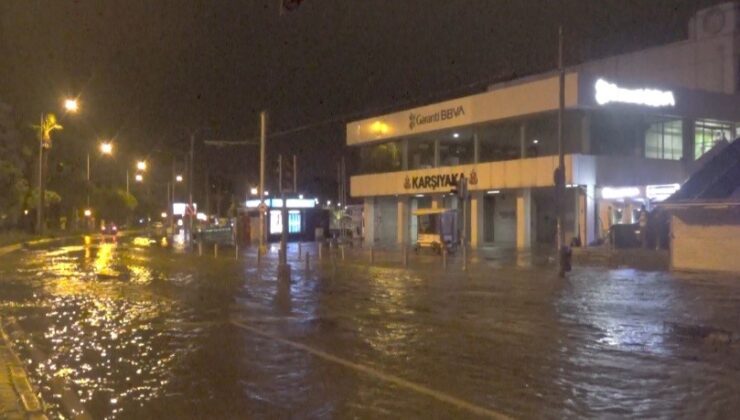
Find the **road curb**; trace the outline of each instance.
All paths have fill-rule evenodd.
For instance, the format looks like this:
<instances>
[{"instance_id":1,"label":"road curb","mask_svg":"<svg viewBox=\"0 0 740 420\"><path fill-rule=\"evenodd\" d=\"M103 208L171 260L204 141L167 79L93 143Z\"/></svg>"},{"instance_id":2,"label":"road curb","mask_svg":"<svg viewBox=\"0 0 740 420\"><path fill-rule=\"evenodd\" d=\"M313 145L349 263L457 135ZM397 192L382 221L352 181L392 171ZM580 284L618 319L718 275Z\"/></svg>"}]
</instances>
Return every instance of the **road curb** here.
<instances>
[{"instance_id":1,"label":"road curb","mask_svg":"<svg viewBox=\"0 0 740 420\"><path fill-rule=\"evenodd\" d=\"M5 331L2 320L0 318L0 362L4 366L0 373L0 393L4 398L0 399L0 404L5 405L11 405L7 398L9 396L8 389L12 389L15 395L15 406L11 407L1 406L0 409L5 417L10 418L20 418L47 419L43 402L37 395L35 389L29 379L26 371L20 359L13 350L12 344L8 336Z\"/></svg>"}]
</instances>

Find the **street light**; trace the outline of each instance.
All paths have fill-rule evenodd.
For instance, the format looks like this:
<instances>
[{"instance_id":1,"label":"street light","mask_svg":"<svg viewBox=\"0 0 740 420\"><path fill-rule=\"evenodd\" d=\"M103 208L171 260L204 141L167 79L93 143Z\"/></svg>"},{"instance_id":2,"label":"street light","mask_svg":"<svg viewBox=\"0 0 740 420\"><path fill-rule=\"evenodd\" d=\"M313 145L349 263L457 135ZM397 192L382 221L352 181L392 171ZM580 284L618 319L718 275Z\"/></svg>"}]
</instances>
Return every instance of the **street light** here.
<instances>
[{"instance_id":1,"label":"street light","mask_svg":"<svg viewBox=\"0 0 740 420\"><path fill-rule=\"evenodd\" d=\"M138 182L142 182L143 180L143 175L138 173L135 176L135 181Z\"/></svg>"},{"instance_id":2,"label":"street light","mask_svg":"<svg viewBox=\"0 0 740 420\"><path fill-rule=\"evenodd\" d=\"M69 112L70 112L74 113L78 111L79 107L78 100L73 98L69 98L64 100L64 108Z\"/></svg>"},{"instance_id":3,"label":"street light","mask_svg":"<svg viewBox=\"0 0 740 420\"><path fill-rule=\"evenodd\" d=\"M258 195L258 188L256 187L251 187L250 192L251 195Z\"/></svg>"},{"instance_id":4,"label":"street light","mask_svg":"<svg viewBox=\"0 0 740 420\"><path fill-rule=\"evenodd\" d=\"M51 131L63 129L62 125L57 122L56 116L52 113L44 114L43 112L40 117L40 122L38 126L39 136L39 159L37 212L36 229L38 234L44 235L45 225L44 209L45 205L45 161L44 156L52 146ZM78 104L76 99L65 99L64 106L67 111L73 113L77 112L78 108Z\"/></svg>"},{"instance_id":5,"label":"street light","mask_svg":"<svg viewBox=\"0 0 740 420\"><path fill-rule=\"evenodd\" d=\"M138 161L137 164L137 169L141 171L146 171L147 167L147 162L145 161Z\"/></svg>"},{"instance_id":6,"label":"street light","mask_svg":"<svg viewBox=\"0 0 740 420\"><path fill-rule=\"evenodd\" d=\"M113 144L110 142L102 142L100 145L100 152L103 154L108 155L112 155L113 151Z\"/></svg>"},{"instance_id":7,"label":"street light","mask_svg":"<svg viewBox=\"0 0 740 420\"><path fill-rule=\"evenodd\" d=\"M90 217L92 215L92 211L89 209L85 209L84 212L84 216L86 217Z\"/></svg>"},{"instance_id":8,"label":"street light","mask_svg":"<svg viewBox=\"0 0 740 420\"><path fill-rule=\"evenodd\" d=\"M178 183L183 181L183 176L181 175L177 175L175 179Z\"/></svg>"}]
</instances>

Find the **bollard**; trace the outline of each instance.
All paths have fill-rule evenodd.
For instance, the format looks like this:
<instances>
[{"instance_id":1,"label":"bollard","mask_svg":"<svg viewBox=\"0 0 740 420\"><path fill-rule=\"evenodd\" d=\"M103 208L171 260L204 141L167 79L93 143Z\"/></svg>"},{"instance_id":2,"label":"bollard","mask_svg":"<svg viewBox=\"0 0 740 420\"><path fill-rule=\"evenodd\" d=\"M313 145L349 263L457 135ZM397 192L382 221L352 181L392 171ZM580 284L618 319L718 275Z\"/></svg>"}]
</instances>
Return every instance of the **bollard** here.
<instances>
[{"instance_id":1,"label":"bollard","mask_svg":"<svg viewBox=\"0 0 740 420\"><path fill-rule=\"evenodd\" d=\"M447 251L446 247L443 246L442 251L442 257L443 267L446 271L447 267Z\"/></svg>"},{"instance_id":2,"label":"bollard","mask_svg":"<svg viewBox=\"0 0 740 420\"><path fill-rule=\"evenodd\" d=\"M305 255L305 270L308 271L310 270L310 252L307 251Z\"/></svg>"},{"instance_id":3,"label":"bollard","mask_svg":"<svg viewBox=\"0 0 740 420\"><path fill-rule=\"evenodd\" d=\"M258 246L257 253L257 264L259 265L261 262L261 250Z\"/></svg>"},{"instance_id":4,"label":"bollard","mask_svg":"<svg viewBox=\"0 0 740 420\"><path fill-rule=\"evenodd\" d=\"M298 243L298 260L300 261L302 258L302 245L300 241Z\"/></svg>"},{"instance_id":5,"label":"bollard","mask_svg":"<svg viewBox=\"0 0 740 420\"><path fill-rule=\"evenodd\" d=\"M235 259L238 260L239 258L239 247L237 243L235 243Z\"/></svg>"},{"instance_id":6,"label":"bollard","mask_svg":"<svg viewBox=\"0 0 740 420\"><path fill-rule=\"evenodd\" d=\"M408 247L404 246L403 249L403 263L404 267L408 268Z\"/></svg>"},{"instance_id":7,"label":"bollard","mask_svg":"<svg viewBox=\"0 0 740 420\"><path fill-rule=\"evenodd\" d=\"M340 246L341 254L341 258L344 262L345 258L345 249L344 245L342 245Z\"/></svg>"},{"instance_id":8,"label":"bollard","mask_svg":"<svg viewBox=\"0 0 740 420\"><path fill-rule=\"evenodd\" d=\"M214 243L214 257L218 257L218 243Z\"/></svg>"},{"instance_id":9,"label":"bollard","mask_svg":"<svg viewBox=\"0 0 740 420\"><path fill-rule=\"evenodd\" d=\"M463 271L467 271L467 247L464 245L463 244L462 251L462 269Z\"/></svg>"},{"instance_id":10,"label":"bollard","mask_svg":"<svg viewBox=\"0 0 740 420\"><path fill-rule=\"evenodd\" d=\"M199 256L202 256L203 254L203 243L199 241L198 244L198 252Z\"/></svg>"},{"instance_id":11,"label":"bollard","mask_svg":"<svg viewBox=\"0 0 740 420\"><path fill-rule=\"evenodd\" d=\"M319 260L322 260L323 258L323 253L322 248L323 250L323 244L320 242L317 243L318 251L318 256Z\"/></svg>"},{"instance_id":12,"label":"bollard","mask_svg":"<svg viewBox=\"0 0 740 420\"><path fill-rule=\"evenodd\" d=\"M370 249L370 264L374 264L375 257L374 252L374 246L371 246Z\"/></svg>"}]
</instances>

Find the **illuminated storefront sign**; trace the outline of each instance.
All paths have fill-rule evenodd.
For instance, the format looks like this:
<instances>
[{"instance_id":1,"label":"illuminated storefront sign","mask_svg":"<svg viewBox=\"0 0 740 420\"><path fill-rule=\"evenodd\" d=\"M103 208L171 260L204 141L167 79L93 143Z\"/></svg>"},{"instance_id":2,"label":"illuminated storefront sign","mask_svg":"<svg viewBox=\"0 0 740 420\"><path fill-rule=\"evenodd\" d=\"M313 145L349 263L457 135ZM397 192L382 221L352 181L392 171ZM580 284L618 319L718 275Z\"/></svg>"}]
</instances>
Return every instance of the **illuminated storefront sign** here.
<instances>
[{"instance_id":1,"label":"illuminated storefront sign","mask_svg":"<svg viewBox=\"0 0 740 420\"><path fill-rule=\"evenodd\" d=\"M294 199L290 198L286 200L286 208L314 208L318 202L314 199L304 199L300 198ZM268 199L264 200L266 205L273 208L279 208L283 206L283 199ZM246 208L256 208L260 205L260 200L246 200Z\"/></svg>"},{"instance_id":2,"label":"illuminated storefront sign","mask_svg":"<svg viewBox=\"0 0 740 420\"><path fill-rule=\"evenodd\" d=\"M647 89L643 88L637 89L631 89L620 87L613 83L608 82L603 79L598 79L595 84L595 100L600 105L605 105L613 102L640 105L655 107L675 106L675 98L672 91L664 91L656 89Z\"/></svg>"},{"instance_id":3,"label":"illuminated storefront sign","mask_svg":"<svg viewBox=\"0 0 740 420\"><path fill-rule=\"evenodd\" d=\"M431 123L448 120L452 120L465 115L465 111L464 106L460 105L444 108L434 112L424 114L413 111L409 113L409 129L413 130L415 127Z\"/></svg>"},{"instance_id":4,"label":"illuminated storefront sign","mask_svg":"<svg viewBox=\"0 0 740 420\"><path fill-rule=\"evenodd\" d=\"M456 188L460 179L465 177L465 173L448 173L446 174L440 174L417 176L407 176L405 177L403 186L405 190L411 190L428 189L435 190L439 188ZM473 186L478 183L478 177L476 171L472 170L468 178L468 185Z\"/></svg>"},{"instance_id":5,"label":"illuminated storefront sign","mask_svg":"<svg viewBox=\"0 0 740 420\"><path fill-rule=\"evenodd\" d=\"M680 189L680 184L667 184L665 185L648 185L646 188L646 197L651 200L656 201L662 201L670 196Z\"/></svg>"},{"instance_id":6,"label":"illuminated storefront sign","mask_svg":"<svg viewBox=\"0 0 740 420\"><path fill-rule=\"evenodd\" d=\"M640 189L637 187L604 187L601 191L601 195L603 199L616 199L631 198L636 197L640 195Z\"/></svg>"}]
</instances>

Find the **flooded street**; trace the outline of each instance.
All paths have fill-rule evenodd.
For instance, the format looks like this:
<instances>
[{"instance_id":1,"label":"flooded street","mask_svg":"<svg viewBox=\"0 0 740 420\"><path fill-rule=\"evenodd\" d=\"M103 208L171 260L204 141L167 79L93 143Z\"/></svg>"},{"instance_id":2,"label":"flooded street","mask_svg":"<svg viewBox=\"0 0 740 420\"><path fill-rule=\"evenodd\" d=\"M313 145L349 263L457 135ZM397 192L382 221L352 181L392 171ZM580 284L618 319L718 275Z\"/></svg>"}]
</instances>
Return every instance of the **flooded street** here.
<instances>
[{"instance_id":1,"label":"flooded street","mask_svg":"<svg viewBox=\"0 0 740 420\"><path fill-rule=\"evenodd\" d=\"M0 316L7 322L17 321L16 345L53 418L69 416L67 405L53 385L63 383L94 418L467 418L483 417L546 418L585 417L713 418L731 417L740 410L740 278L643 272L624 269L576 268L566 280L558 279L550 266L519 267L507 258L477 260L466 274L453 266L445 273L434 257L413 259L409 270L387 264L369 268L365 259L350 255L344 263L315 265L308 272L296 261L291 284L276 281L276 253L272 253L258 270L253 249L236 262L231 255L197 257L122 240L117 243L93 243L24 251L0 257Z\"/></svg>"}]
</instances>

